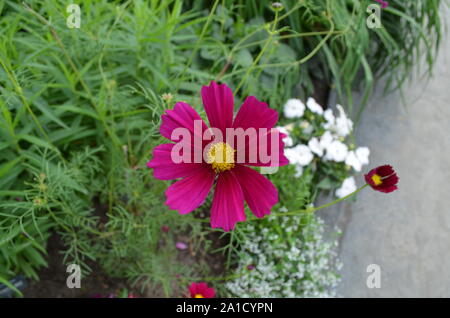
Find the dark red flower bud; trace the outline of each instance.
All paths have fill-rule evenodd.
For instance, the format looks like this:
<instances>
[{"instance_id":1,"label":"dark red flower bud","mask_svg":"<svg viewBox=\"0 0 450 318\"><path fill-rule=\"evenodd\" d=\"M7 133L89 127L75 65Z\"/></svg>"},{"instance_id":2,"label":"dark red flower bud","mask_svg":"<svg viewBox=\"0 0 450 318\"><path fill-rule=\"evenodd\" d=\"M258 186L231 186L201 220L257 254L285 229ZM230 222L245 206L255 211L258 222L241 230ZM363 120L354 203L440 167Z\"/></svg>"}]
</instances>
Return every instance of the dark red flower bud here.
<instances>
[{"instance_id":1,"label":"dark red flower bud","mask_svg":"<svg viewBox=\"0 0 450 318\"><path fill-rule=\"evenodd\" d=\"M388 165L383 165L371 170L368 174L365 175L365 179L366 183L370 185L374 190L379 191L385 193L389 193L397 190L397 184L399 180L397 175L392 166Z\"/></svg>"}]
</instances>

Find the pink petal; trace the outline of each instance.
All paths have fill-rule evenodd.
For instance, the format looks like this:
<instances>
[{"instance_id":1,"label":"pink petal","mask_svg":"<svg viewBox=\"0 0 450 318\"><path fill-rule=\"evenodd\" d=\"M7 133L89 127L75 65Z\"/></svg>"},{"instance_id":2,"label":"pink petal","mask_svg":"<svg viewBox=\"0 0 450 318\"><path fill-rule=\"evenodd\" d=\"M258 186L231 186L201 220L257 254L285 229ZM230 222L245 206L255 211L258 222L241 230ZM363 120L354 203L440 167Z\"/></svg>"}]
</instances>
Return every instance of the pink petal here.
<instances>
[{"instance_id":1,"label":"pink petal","mask_svg":"<svg viewBox=\"0 0 450 318\"><path fill-rule=\"evenodd\" d=\"M392 166L390 165L384 165L376 168L376 173L382 177L386 177L395 174L395 172Z\"/></svg>"},{"instance_id":2,"label":"pink petal","mask_svg":"<svg viewBox=\"0 0 450 318\"><path fill-rule=\"evenodd\" d=\"M276 123L278 119L278 113L274 110L268 107L266 103L260 101L253 96L248 96L245 100L238 112L235 118L233 123L233 127L236 128L240 127L244 129L251 127L258 129L259 128L272 128Z\"/></svg>"},{"instance_id":3,"label":"pink petal","mask_svg":"<svg viewBox=\"0 0 450 318\"><path fill-rule=\"evenodd\" d=\"M196 296L195 295L199 292L197 292L197 283L191 283L191 285L189 287L189 291L192 298Z\"/></svg>"},{"instance_id":4,"label":"pink petal","mask_svg":"<svg viewBox=\"0 0 450 318\"><path fill-rule=\"evenodd\" d=\"M153 153L153 159L147 163L148 167L153 169L154 177L161 180L170 180L185 177L190 175L205 167L201 164L191 163L174 163L171 157L171 152L175 144L168 143L170 144L161 144L154 148Z\"/></svg>"},{"instance_id":5,"label":"pink petal","mask_svg":"<svg viewBox=\"0 0 450 318\"><path fill-rule=\"evenodd\" d=\"M200 120L201 122L202 132L207 129L206 125L198 114L191 106L183 102L179 102L175 105L173 110L166 110L164 114L161 116L162 120L162 123L160 127L160 133L166 138L173 141L179 141L173 139L171 135L173 131L177 128L185 128L189 130L191 134L191 141L193 144L194 132L194 120ZM195 137L202 139L202 135L200 135Z\"/></svg>"},{"instance_id":6,"label":"pink petal","mask_svg":"<svg viewBox=\"0 0 450 318\"><path fill-rule=\"evenodd\" d=\"M249 207L255 216L261 218L269 214L271 209L278 201L278 192L274 185L265 177L253 169L238 164L233 170L240 184L246 201Z\"/></svg>"},{"instance_id":7,"label":"pink petal","mask_svg":"<svg viewBox=\"0 0 450 318\"><path fill-rule=\"evenodd\" d=\"M197 292L202 293L208 288L208 285L204 282L200 282L198 283L197 284Z\"/></svg>"},{"instance_id":8,"label":"pink petal","mask_svg":"<svg viewBox=\"0 0 450 318\"><path fill-rule=\"evenodd\" d=\"M194 210L204 202L214 182L215 174L213 170L208 165L202 165L202 169L200 169L195 173L180 180L171 185L165 192L167 199L165 203L173 210L177 210L181 214L186 214Z\"/></svg>"},{"instance_id":9,"label":"pink petal","mask_svg":"<svg viewBox=\"0 0 450 318\"><path fill-rule=\"evenodd\" d=\"M234 228L236 223L240 221L244 221L246 218L244 210L244 199L242 190L236 177L231 170L220 174L218 178L211 209L211 224L212 228L221 228L225 231L229 231Z\"/></svg>"},{"instance_id":10,"label":"pink petal","mask_svg":"<svg viewBox=\"0 0 450 318\"><path fill-rule=\"evenodd\" d=\"M177 249L182 250L186 250L188 247L186 243L182 242L177 242L175 245Z\"/></svg>"},{"instance_id":11,"label":"pink petal","mask_svg":"<svg viewBox=\"0 0 450 318\"><path fill-rule=\"evenodd\" d=\"M234 100L232 92L230 88L225 84L217 84L216 82L212 81L209 86L203 86L201 90L202 98L206 113L211 127L213 127L221 129L223 135L225 136L226 128L232 127L233 114L234 104Z\"/></svg>"},{"instance_id":12,"label":"pink petal","mask_svg":"<svg viewBox=\"0 0 450 318\"><path fill-rule=\"evenodd\" d=\"M215 292L214 288L210 287L208 287L204 290L203 294L204 298L214 298L215 296Z\"/></svg>"}]
</instances>

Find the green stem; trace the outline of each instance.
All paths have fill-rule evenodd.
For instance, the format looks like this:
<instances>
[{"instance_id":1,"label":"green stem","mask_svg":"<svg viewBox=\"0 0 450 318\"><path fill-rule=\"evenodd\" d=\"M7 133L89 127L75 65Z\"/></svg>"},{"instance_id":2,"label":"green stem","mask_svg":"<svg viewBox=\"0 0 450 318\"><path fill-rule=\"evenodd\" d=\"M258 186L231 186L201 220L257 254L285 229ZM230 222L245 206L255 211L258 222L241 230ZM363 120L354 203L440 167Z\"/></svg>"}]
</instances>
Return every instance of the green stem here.
<instances>
[{"instance_id":1,"label":"green stem","mask_svg":"<svg viewBox=\"0 0 450 318\"><path fill-rule=\"evenodd\" d=\"M331 206L347 199L355 195L369 185L365 184L353 192L341 198L339 198L333 201L318 207L311 207L304 209L295 210L293 211L283 212L273 213L269 215L271 216L276 216L274 217L283 216L287 216L298 215L306 213L313 213L317 211ZM247 219L247 221L252 222L250 221L261 220L264 218L258 218L253 216ZM195 221L208 223L211 220L207 219L194 219L197 220Z\"/></svg>"},{"instance_id":2,"label":"green stem","mask_svg":"<svg viewBox=\"0 0 450 318\"><path fill-rule=\"evenodd\" d=\"M274 67L284 67L297 66L305 63L311 59L321 48L335 32L334 29L334 24L332 20L330 20L331 27L329 31L326 31L326 35L311 52L302 58L293 62L283 62L277 63L256 65L257 60L251 65L250 69L243 69L235 71L231 74L223 75L223 79L240 74L246 72L245 77L242 79L237 88L240 88L243 82L247 77L250 71L256 69L260 69ZM266 45L261 53L266 49ZM256 57L259 61L260 56ZM270 37L267 41L271 40ZM236 88L235 92L238 90Z\"/></svg>"},{"instance_id":3,"label":"green stem","mask_svg":"<svg viewBox=\"0 0 450 318\"><path fill-rule=\"evenodd\" d=\"M191 54L189 59L185 65L184 69L183 70L177 77L176 91L178 91L180 80L182 80L182 77L189 68L190 67L203 39L209 26L211 23L217 7L219 3L219 0L216 0L214 3L209 15L203 27L200 35L198 39L195 44L194 48Z\"/></svg>"},{"instance_id":4,"label":"green stem","mask_svg":"<svg viewBox=\"0 0 450 318\"><path fill-rule=\"evenodd\" d=\"M40 123L37 117L33 111L25 96L22 88L13 71L4 61L0 59L0 65L2 66L11 82L22 103L30 115L35 124L39 131L47 142L51 145L59 157L63 159L61 154L58 149L50 140L46 132ZM15 141L18 149L21 149L18 145L18 140L16 139ZM5 105L2 102L2 108L7 109Z\"/></svg>"},{"instance_id":5,"label":"green stem","mask_svg":"<svg viewBox=\"0 0 450 318\"><path fill-rule=\"evenodd\" d=\"M248 33L237 42L237 43L232 49L229 54L227 58L227 61L231 61L234 55L234 53L243 48L242 44L246 42L246 41L257 33L263 30L267 27L265 26L267 25L263 24L262 25L258 27L249 33ZM276 16L277 20L277 23L283 20L300 7L300 2L293 7L293 8L283 15L282 15L278 17L278 15ZM275 23L275 18L273 21L269 22L269 26ZM266 41L267 40L261 40L260 43L262 43Z\"/></svg>"},{"instance_id":6,"label":"green stem","mask_svg":"<svg viewBox=\"0 0 450 318\"><path fill-rule=\"evenodd\" d=\"M271 215L279 216L283 216L296 215L304 213L312 213L317 211L331 206L347 199L355 195L363 189L369 185L367 184L364 185L348 195L318 207L311 207L306 209L302 209L293 211L277 213Z\"/></svg>"},{"instance_id":7,"label":"green stem","mask_svg":"<svg viewBox=\"0 0 450 318\"><path fill-rule=\"evenodd\" d=\"M278 11L276 11L275 14L275 18L273 24L272 29L269 30L269 36L264 45L264 46L259 53L250 67L250 68L247 69L245 74L237 86L234 92L235 96L245 82L252 71L259 62L260 58L261 59L269 45L273 43L273 39L276 32L276 28L278 23Z\"/></svg>"}]
</instances>

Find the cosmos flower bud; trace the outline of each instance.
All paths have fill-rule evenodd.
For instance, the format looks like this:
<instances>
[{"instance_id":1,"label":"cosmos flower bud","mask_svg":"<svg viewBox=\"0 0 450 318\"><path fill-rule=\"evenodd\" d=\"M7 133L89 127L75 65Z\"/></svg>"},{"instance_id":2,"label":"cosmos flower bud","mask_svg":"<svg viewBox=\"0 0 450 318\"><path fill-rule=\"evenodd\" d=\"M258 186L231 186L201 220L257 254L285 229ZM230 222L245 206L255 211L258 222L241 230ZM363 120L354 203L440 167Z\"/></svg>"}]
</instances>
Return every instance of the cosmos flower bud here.
<instances>
[{"instance_id":1,"label":"cosmos flower bud","mask_svg":"<svg viewBox=\"0 0 450 318\"><path fill-rule=\"evenodd\" d=\"M276 11L281 11L284 7L282 3L278 2L273 2L272 5L271 4L273 10Z\"/></svg>"},{"instance_id":2,"label":"cosmos flower bud","mask_svg":"<svg viewBox=\"0 0 450 318\"><path fill-rule=\"evenodd\" d=\"M170 103L172 101L173 97L174 96L170 93L165 93L161 95L161 97L166 103Z\"/></svg>"},{"instance_id":3,"label":"cosmos flower bud","mask_svg":"<svg viewBox=\"0 0 450 318\"><path fill-rule=\"evenodd\" d=\"M397 190L397 184L399 180L397 175L392 166L388 165L383 165L371 170L368 174L365 175L365 179L366 183L370 185L374 190L379 191L385 193L389 193Z\"/></svg>"}]
</instances>

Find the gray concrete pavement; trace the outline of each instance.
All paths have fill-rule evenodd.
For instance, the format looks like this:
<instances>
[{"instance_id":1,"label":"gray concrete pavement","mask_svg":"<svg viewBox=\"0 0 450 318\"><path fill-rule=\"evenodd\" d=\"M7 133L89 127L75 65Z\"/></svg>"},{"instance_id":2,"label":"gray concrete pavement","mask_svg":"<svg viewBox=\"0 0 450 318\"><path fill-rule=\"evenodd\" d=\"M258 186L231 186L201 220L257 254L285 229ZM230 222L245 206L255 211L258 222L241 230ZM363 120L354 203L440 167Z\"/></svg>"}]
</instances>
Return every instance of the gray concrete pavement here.
<instances>
[{"instance_id":1,"label":"gray concrete pavement","mask_svg":"<svg viewBox=\"0 0 450 318\"><path fill-rule=\"evenodd\" d=\"M339 225L343 231L340 249L340 258L344 263L342 283L338 286L338 293L345 297L450 297L450 39L448 36L443 42L435 68L434 77L427 83L416 81L405 90L406 106L402 102L398 93L384 98L380 92L376 92L364 114L356 132L358 144L371 147L371 167L388 163L394 166L400 178L399 190L390 194L384 194L366 189L359 195L355 203L347 203L322 211L321 215ZM369 289L366 284L368 274L366 270L369 264L378 264L381 268L381 288Z\"/></svg>"}]
</instances>

